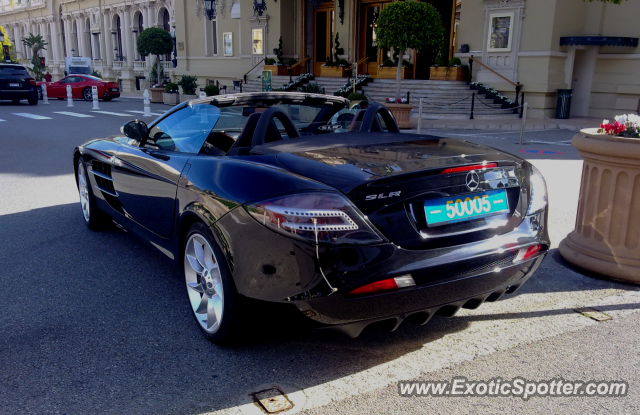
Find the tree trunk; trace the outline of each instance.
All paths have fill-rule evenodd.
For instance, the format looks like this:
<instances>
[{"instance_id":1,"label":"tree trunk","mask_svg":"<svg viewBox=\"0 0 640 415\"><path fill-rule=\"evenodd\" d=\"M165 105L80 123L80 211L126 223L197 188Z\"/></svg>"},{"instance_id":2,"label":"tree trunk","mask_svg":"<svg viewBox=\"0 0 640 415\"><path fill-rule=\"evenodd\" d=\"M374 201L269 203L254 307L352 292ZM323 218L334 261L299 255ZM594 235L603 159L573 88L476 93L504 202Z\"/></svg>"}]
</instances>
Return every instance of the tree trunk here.
<instances>
[{"instance_id":1,"label":"tree trunk","mask_svg":"<svg viewBox=\"0 0 640 415\"><path fill-rule=\"evenodd\" d=\"M400 50L398 56L398 64L396 76L396 99L400 99L401 97L401 83L402 63L404 54L404 50Z\"/></svg>"},{"instance_id":2,"label":"tree trunk","mask_svg":"<svg viewBox=\"0 0 640 415\"><path fill-rule=\"evenodd\" d=\"M160 66L161 66L160 59L160 55L156 55L157 59L157 81L156 83L159 87L161 84L161 80L160 75L161 77Z\"/></svg>"}]
</instances>

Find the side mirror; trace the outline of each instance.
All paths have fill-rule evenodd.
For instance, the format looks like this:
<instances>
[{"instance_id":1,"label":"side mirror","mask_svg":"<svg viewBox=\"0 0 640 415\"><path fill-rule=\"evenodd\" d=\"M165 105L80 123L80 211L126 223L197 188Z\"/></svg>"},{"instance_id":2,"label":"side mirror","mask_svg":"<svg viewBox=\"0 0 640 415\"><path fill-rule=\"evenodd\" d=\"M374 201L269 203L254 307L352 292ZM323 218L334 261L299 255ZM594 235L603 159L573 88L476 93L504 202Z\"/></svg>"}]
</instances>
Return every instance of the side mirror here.
<instances>
[{"instance_id":1,"label":"side mirror","mask_svg":"<svg viewBox=\"0 0 640 415\"><path fill-rule=\"evenodd\" d=\"M121 127L121 132L127 137L135 140L140 142L147 138L149 131L148 126L143 121L135 120L129 122L125 124Z\"/></svg>"}]
</instances>

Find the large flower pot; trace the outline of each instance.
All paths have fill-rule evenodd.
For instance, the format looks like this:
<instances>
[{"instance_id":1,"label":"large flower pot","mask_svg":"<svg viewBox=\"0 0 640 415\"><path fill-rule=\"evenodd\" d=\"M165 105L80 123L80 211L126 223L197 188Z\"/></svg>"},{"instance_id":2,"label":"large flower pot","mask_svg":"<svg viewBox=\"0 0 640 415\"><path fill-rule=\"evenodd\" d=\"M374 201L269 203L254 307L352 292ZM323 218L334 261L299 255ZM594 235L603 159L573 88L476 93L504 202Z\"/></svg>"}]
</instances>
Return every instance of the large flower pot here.
<instances>
[{"instance_id":1,"label":"large flower pot","mask_svg":"<svg viewBox=\"0 0 640 415\"><path fill-rule=\"evenodd\" d=\"M449 68L445 67L430 67L430 80L460 81L465 80L463 68L461 67L451 67Z\"/></svg>"},{"instance_id":2,"label":"large flower pot","mask_svg":"<svg viewBox=\"0 0 640 415\"><path fill-rule=\"evenodd\" d=\"M388 103L383 104L390 110L394 117L400 129L411 129L410 116L411 110L413 109L413 105L409 104Z\"/></svg>"},{"instance_id":3,"label":"large flower pot","mask_svg":"<svg viewBox=\"0 0 640 415\"><path fill-rule=\"evenodd\" d=\"M289 67L285 65L265 65L263 70L268 70L272 72L272 76L276 75L279 76L287 76L289 75L288 70Z\"/></svg>"},{"instance_id":4,"label":"large flower pot","mask_svg":"<svg viewBox=\"0 0 640 415\"><path fill-rule=\"evenodd\" d=\"M200 96L193 94L194 95L186 94L183 93L179 95L181 95L180 102L183 102L195 99L196 99Z\"/></svg>"},{"instance_id":5,"label":"large flower pot","mask_svg":"<svg viewBox=\"0 0 640 415\"><path fill-rule=\"evenodd\" d=\"M321 66L321 72L320 76L323 77L341 77L343 78L348 76L347 72L350 68L337 66L335 67Z\"/></svg>"},{"instance_id":6,"label":"large flower pot","mask_svg":"<svg viewBox=\"0 0 640 415\"><path fill-rule=\"evenodd\" d=\"M598 134L596 129L585 129L572 138L572 145L578 149L584 163L575 230L562 241L559 247L560 252L564 258L581 268L595 272L614 279L636 284L640 284L640 139L628 138Z\"/></svg>"},{"instance_id":7,"label":"large flower pot","mask_svg":"<svg viewBox=\"0 0 640 415\"><path fill-rule=\"evenodd\" d=\"M177 93L168 93L164 92L162 95L164 105L176 105L180 103L180 95Z\"/></svg>"},{"instance_id":8,"label":"large flower pot","mask_svg":"<svg viewBox=\"0 0 640 415\"><path fill-rule=\"evenodd\" d=\"M165 88L150 88L151 96L150 102L153 103L162 103L163 101L163 94L165 90Z\"/></svg>"},{"instance_id":9,"label":"large flower pot","mask_svg":"<svg viewBox=\"0 0 640 415\"><path fill-rule=\"evenodd\" d=\"M377 79L396 79L397 71L397 67L378 67L377 74ZM403 67L401 70L401 79L411 79L413 76L413 69L409 67Z\"/></svg>"}]
</instances>

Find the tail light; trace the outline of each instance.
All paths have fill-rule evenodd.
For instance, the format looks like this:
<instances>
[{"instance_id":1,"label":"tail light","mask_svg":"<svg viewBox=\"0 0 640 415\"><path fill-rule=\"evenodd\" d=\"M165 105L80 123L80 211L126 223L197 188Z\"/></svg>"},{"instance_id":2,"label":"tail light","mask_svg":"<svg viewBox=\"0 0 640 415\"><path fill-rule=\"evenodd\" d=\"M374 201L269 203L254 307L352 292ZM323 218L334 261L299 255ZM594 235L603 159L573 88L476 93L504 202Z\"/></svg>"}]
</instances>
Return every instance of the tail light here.
<instances>
[{"instance_id":1,"label":"tail light","mask_svg":"<svg viewBox=\"0 0 640 415\"><path fill-rule=\"evenodd\" d=\"M29 78L29 80L30 84L36 86L36 80L33 78Z\"/></svg>"},{"instance_id":2,"label":"tail light","mask_svg":"<svg viewBox=\"0 0 640 415\"><path fill-rule=\"evenodd\" d=\"M526 261L534 257L543 250L543 245L534 245L526 248L520 249L516 257L513 261L513 263L517 263L521 262Z\"/></svg>"},{"instance_id":3,"label":"tail light","mask_svg":"<svg viewBox=\"0 0 640 415\"><path fill-rule=\"evenodd\" d=\"M405 275L399 277L391 278L368 284L349 292L348 296L362 296L371 295L377 293L395 290L406 287L415 286L415 280L409 275Z\"/></svg>"},{"instance_id":4,"label":"tail light","mask_svg":"<svg viewBox=\"0 0 640 415\"><path fill-rule=\"evenodd\" d=\"M315 243L343 244L369 244L383 242L382 237L370 227L355 207L345 198L338 194L319 192L303 193L284 196L246 205L245 209L259 222L268 228L289 237Z\"/></svg>"},{"instance_id":5,"label":"tail light","mask_svg":"<svg viewBox=\"0 0 640 415\"><path fill-rule=\"evenodd\" d=\"M497 163L488 163L484 162L484 163L476 165L466 166L457 167L444 169L440 174L447 174L460 172L476 170L480 170L497 167Z\"/></svg>"}]
</instances>

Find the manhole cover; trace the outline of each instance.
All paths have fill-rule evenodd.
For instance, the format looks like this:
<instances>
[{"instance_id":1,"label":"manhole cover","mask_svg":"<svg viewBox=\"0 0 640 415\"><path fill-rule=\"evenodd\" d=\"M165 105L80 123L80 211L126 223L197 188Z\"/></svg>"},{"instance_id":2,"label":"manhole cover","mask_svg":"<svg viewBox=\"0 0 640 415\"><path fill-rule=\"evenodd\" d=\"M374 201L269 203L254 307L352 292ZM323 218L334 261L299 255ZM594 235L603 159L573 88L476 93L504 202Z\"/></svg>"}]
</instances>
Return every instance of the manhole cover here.
<instances>
[{"instance_id":1,"label":"manhole cover","mask_svg":"<svg viewBox=\"0 0 640 415\"><path fill-rule=\"evenodd\" d=\"M575 310L577 312L585 316L595 320L598 321L605 321L610 320L613 318L606 314L591 308L580 308Z\"/></svg>"},{"instance_id":2,"label":"manhole cover","mask_svg":"<svg viewBox=\"0 0 640 415\"><path fill-rule=\"evenodd\" d=\"M280 389L274 388L269 389L254 393L252 395L254 399L266 412L271 414L289 410L293 408L293 404L284 394Z\"/></svg>"}]
</instances>

